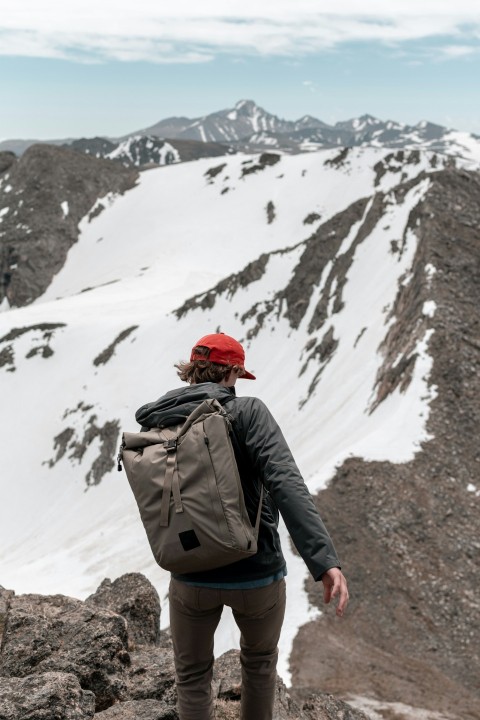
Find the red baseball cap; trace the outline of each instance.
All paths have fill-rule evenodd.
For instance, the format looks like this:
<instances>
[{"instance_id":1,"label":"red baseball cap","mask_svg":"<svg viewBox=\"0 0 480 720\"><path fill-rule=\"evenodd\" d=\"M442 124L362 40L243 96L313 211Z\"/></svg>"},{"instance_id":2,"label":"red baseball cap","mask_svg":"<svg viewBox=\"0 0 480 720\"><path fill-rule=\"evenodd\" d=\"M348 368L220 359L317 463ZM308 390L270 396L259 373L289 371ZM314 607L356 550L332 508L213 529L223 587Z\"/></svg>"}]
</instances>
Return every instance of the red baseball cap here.
<instances>
[{"instance_id":1,"label":"red baseball cap","mask_svg":"<svg viewBox=\"0 0 480 720\"><path fill-rule=\"evenodd\" d=\"M242 345L232 337L222 333L217 333L204 336L199 341L195 343L194 348L198 346L210 348L210 353L208 357L209 361L223 365L237 365L244 369L244 373L240 379L249 379L253 380L257 378L244 368L245 354ZM204 356L195 353L193 348L192 351L190 361L199 360L205 360Z\"/></svg>"}]
</instances>

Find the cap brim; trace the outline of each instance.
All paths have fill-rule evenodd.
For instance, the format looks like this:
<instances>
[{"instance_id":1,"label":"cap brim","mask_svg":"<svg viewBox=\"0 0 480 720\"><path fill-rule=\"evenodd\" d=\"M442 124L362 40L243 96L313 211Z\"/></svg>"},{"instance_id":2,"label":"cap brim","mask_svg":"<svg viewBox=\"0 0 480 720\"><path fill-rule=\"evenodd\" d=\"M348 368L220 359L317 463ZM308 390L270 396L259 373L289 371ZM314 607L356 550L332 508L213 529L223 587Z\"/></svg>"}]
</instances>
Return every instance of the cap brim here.
<instances>
[{"instance_id":1,"label":"cap brim","mask_svg":"<svg viewBox=\"0 0 480 720\"><path fill-rule=\"evenodd\" d=\"M256 380L256 376L246 370L244 370L244 374L239 377L239 379L243 379Z\"/></svg>"}]
</instances>

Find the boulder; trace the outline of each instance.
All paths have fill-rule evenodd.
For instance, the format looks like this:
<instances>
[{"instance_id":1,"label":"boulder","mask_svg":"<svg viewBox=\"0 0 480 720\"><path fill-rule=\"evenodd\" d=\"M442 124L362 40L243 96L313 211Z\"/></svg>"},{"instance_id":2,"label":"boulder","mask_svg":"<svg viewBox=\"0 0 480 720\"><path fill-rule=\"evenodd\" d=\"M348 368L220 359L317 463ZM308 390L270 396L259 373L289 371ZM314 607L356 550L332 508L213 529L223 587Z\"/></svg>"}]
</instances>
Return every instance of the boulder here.
<instances>
[{"instance_id":1,"label":"boulder","mask_svg":"<svg viewBox=\"0 0 480 720\"><path fill-rule=\"evenodd\" d=\"M173 656L173 651L169 649L151 647L135 651L130 654L131 662L127 672L127 696L132 700L154 699L159 700L161 699L172 706L176 704L175 672Z\"/></svg>"},{"instance_id":2,"label":"boulder","mask_svg":"<svg viewBox=\"0 0 480 720\"><path fill-rule=\"evenodd\" d=\"M125 666L131 662L127 650L127 631L125 619L111 611L85 604L81 601L61 595L48 596L32 595L24 595L11 598L6 621L0 655L0 675L20 678L47 671L69 673L76 675L83 689L95 692L97 711L105 709L117 700L125 697Z\"/></svg>"},{"instance_id":3,"label":"boulder","mask_svg":"<svg viewBox=\"0 0 480 720\"><path fill-rule=\"evenodd\" d=\"M1 720L73 720L90 720L94 717L95 707L95 697L93 693L82 689L77 678L72 674L57 672L37 673L24 678L0 677L0 716Z\"/></svg>"},{"instance_id":4,"label":"boulder","mask_svg":"<svg viewBox=\"0 0 480 720\"><path fill-rule=\"evenodd\" d=\"M153 645L158 644L160 635L160 600L156 590L146 577L139 573L128 573L111 582L108 578L104 580L94 594L90 595L86 600L87 604L108 609L124 617L128 625L128 635L130 647L148 644Z\"/></svg>"}]
</instances>

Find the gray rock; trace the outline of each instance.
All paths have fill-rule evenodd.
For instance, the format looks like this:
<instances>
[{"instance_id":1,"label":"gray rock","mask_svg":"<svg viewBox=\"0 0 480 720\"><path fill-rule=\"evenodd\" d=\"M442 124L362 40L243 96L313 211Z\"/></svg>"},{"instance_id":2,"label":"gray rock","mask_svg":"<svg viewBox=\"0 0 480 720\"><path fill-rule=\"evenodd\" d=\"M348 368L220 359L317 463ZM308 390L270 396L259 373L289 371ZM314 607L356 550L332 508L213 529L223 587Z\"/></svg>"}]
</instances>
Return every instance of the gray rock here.
<instances>
[{"instance_id":1,"label":"gray rock","mask_svg":"<svg viewBox=\"0 0 480 720\"><path fill-rule=\"evenodd\" d=\"M241 696L241 675L240 654L238 650L231 650L216 659L214 667L213 686L214 696L224 700L239 700Z\"/></svg>"},{"instance_id":2,"label":"gray rock","mask_svg":"<svg viewBox=\"0 0 480 720\"><path fill-rule=\"evenodd\" d=\"M5 626L6 620L7 615L10 604L11 599L14 595L14 591L7 590L0 585L0 646L1 648L3 634Z\"/></svg>"},{"instance_id":3,"label":"gray rock","mask_svg":"<svg viewBox=\"0 0 480 720\"><path fill-rule=\"evenodd\" d=\"M125 666L131 662L127 650L127 632L125 619L111 611L87 605L80 601L60 595L48 596L25 595L11 598L0 655L0 675L11 677L21 677L49 671L72 673L77 676L83 689L95 692L97 711L105 709L118 699L125 699Z\"/></svg>"},{"instance_id":4,"label":"gray rock","mask_svg":"<svg viewBox=\"0 0 480 720\"><path fill-rule=\"evenodd\" d=\"M176 709L171 707L160 701L147 699L138 701L129 701L116 704L106 710L95 715L100 720L178 720L178 715Z\"/></svg>"},{"instance_id":5,"label":"gray rock","mask_svg":"<svg viewBox=\"0 0 480 720\"><path fill-rule=\"evenodd\" d=\"M303 702L302 707L306 720L368 720L368 716L359 710L354 708L347 703L329 694L324 693L312 694L312 695Z\"/></svg>"},{"instance_id":6,"label":"gray rock","mask_svg":"<svg viewBox=\"0 0 480 720\"><path fill-rule=\"evenodd\" d=\"M273 716L274 720L367 720L366 716L346 703L330 695L323 693L313 693L305 699L298 698L288 690L280 678L277 678ZM215 661L213 686L214 694L217 699L215 703L217 720L237 720L240 716L241 684L241 671L239 651L235 650L230 650Z\"/></svg>"},{"instance_id":7,"label":"gray rock","mask_svg":"<svg viewBox=\"0 0 480 720\"><path fill-rule=\"evenodd\" d=\"M60 672L47 672L33 675L23 678L10 678L0 677L0 720L89 720L94 717L95 703L95 695L89 691L82 690L78 680L74 675Z\"/></svg>"},{"instance_id":8,"label":"gray rock","mask_svg":"<svg viewBox=\"0 0 480 720\"><path fill-rule=\"evenodd\" d=\"M128 573L111 582L108 578L102 582L97 591L86 599L86 603L90 605L105 608L123 616L127 620L129 642L131 647L147 644L158 644L160 635L160 603L158 594L156 590L146 577L139 573Z\"/></svg>"},{"instance_id":9,"label":"gray rock","mask_svg":"<svg viewBox=\"0 0 480 720\"><path fill-rule=\"evenodd\" d=\"M173 656L173 651L170 649L151 647L135 651L130 654L131 664L128 669L127 692L130 699L134 700L151 699L162 700L173 706L176 704L175 672Z\"/></svg>"},{"instance_id":10,"label":"gray rock","mask_svg":"<svg viewBox=\"0 0 480 720\"><path fill-rule=\"evenodd\" d=\"M5 172L13 165L16 160L16 156L13 152L5 151L0 153L0 174Z\"/></svg>"}]
</instances>

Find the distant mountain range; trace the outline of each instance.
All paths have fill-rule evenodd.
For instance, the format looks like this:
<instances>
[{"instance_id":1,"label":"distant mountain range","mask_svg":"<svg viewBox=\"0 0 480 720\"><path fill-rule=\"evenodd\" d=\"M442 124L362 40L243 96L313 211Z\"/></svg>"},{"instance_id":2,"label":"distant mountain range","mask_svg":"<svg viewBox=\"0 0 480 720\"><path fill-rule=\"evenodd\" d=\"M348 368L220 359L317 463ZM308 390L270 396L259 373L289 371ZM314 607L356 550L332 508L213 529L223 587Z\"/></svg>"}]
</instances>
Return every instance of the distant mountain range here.
<instances>
[{"instance_id":1,"label":"distant mountain range","mask_svg":"<svg viewBox=\"0 0 480 720\"><path fill-rule=\"evenodd\" d=\"M55 140L49 143L67 145L78 151L97 157L112 159L128 166L164 165L182 161L237 152L255 152L271 149L293 154L334 147L373 147L404 149L422 149L463 158L474 163L480 162L480 137L469 133L453 130L425 121L412 125L407 125L394 121L382 121L368 114L330 125L308 114L295 121L284 120L268 112L250 100L241 100L232 108L219 111L199 118L171 117L119 138L102 138ZM21 154L34 140L7 140L0 143L0 150L9 150Z\"/></svg>"}]
</instances>

